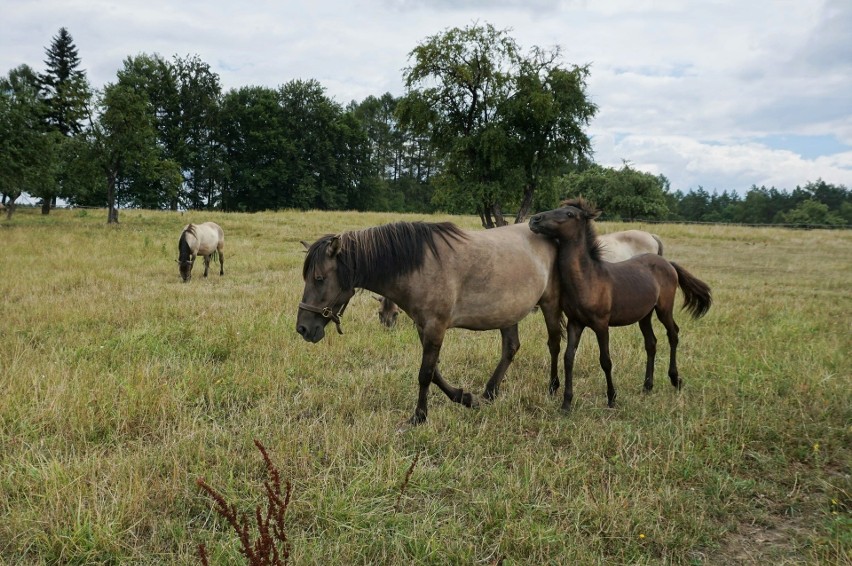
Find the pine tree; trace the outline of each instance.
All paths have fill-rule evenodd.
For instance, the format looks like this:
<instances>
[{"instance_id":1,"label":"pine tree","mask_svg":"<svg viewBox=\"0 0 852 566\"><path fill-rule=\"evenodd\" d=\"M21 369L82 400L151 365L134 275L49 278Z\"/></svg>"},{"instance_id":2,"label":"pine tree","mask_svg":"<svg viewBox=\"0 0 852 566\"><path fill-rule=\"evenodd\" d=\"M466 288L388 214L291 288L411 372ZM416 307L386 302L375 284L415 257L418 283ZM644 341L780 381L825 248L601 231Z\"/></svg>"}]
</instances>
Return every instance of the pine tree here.
<instances>
[{"instance_id":1,"label":"pine tree","mask_svg":"<svg viewBox=\"0 0 852 566\"><path fill-rule=\"evenodd\" d=\"M61 141L65 141L82 133L84 129L83 124L86 117L91 96L89 85L84 70L79 69L80 59L72 37L66 28L62 26L49 47L45 50L47 58L44 62L47 70L39 76L42 94L47 107L46 120L49 129L59 133ZM73 183L67 178L72 164L63 162L59 164L56 186L44 186L34 194L42 198L42 214L48 214L51 207L56 205L57 196L67 196Z\"/></svg>"},{"instance_id":2,"label":"pine tree","mask_svg":"<svg viewBox=\"0 0 852 566\"><path fill-rule=\"evenodd\" d=\"M46 50L47 58L44 62L48 69L40 77L43 93L49 108L47 121L64 135L74 135L82 132L82 126L90 96L90 91L85 71L78 68L80 64L78 51L68 30L62 27L53 39L50 47Z\"/></svg>"}]
</instances>

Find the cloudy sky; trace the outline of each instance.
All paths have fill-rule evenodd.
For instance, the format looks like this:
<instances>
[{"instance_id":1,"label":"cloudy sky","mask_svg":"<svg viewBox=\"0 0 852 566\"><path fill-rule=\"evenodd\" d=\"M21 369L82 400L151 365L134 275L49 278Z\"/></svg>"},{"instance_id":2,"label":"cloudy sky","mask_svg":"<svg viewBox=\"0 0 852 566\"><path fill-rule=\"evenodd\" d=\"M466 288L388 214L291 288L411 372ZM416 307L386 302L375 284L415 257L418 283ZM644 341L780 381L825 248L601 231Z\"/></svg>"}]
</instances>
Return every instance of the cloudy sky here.
<instances>
[{"instance_id":1,"label":"cloudy sky","mask_svg":"<svg viewBox=\"0 0 852 566\"><path fill-rule=\"evenodd\" d=\"M42 72L45 49L62 26L71 32L91 84L97 88L112 81L126 56L156 52L165 57L197 55L219 75L224 90L251 85L276 87L295 79L316 79L339 104L385 93L403 95L402 71L409 63L408 55L418 43L449 28L485 22L508 31L522 48L561 46L565 64L591 64L588 94L600 109L590 128L597 162L617 167L625 160L640 170L667 175L674 189L734 190L743 193L753 185L790 189L818 179L852 188L852 2L845 0L427 0L202 1L0 0L0 74L25 63Z\"/></svg>"}]
</instances>

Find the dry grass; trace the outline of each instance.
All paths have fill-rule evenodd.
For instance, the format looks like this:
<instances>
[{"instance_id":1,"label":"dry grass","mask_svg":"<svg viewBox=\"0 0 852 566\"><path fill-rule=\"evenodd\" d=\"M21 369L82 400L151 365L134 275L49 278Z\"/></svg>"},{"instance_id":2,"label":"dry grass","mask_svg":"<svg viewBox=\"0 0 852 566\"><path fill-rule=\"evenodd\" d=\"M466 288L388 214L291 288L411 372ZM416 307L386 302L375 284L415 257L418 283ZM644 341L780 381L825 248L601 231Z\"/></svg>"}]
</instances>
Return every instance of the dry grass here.
<instances>
[{"instance_id":1,"label":"dry grass","mask_svg":"<svg viewBox=\"0 0 852 566\"><path fill-rule=\"evenodd\" d=\"M641 395L644 353L638 327L615 330L611 342L619 407L608 411L594 341L585 336L578 352L573 415L564 418L547 392L548 358L544 325L537 314L521 322L522 347L495 403L473 411L451 403L435 390L427 424L402 434L397 429L413 410L420 353L415 331L403 317L393 332L380 326L368 294L357 295L344 318L345 335L308 345L294 331L303 255L299 240L402 218L384 214L287 212L246 215L123 211L119 227L107 227L102 214L59 210L46 217L22 208L11 221L0 222L0 294L4 299L0 331L0 560L10 564L198 563L197 546L204 543L212 564L241 562L240 544L195 481L202 476L242 512L251 513L264 499L265 470L252 439L263 442L294 489L286 519L291 563L543 564L578 563L636 564L849 563L852 546L850 351L852 329L852 233L680 225L601 225L601 230L648 228L664 238L666 254L712 285L715 303L707 317L694 322L681 312L680 368L686 387L679 395L664 380L667 346L660 340L655 393ZM225 274L181 284L175 263L177 239L184 223L209 219L226 229ZM498 334L451 331L442 354L442 367L449 380L480 392L499 355ZM454 217L457 223L475 229L476 219Z\"/></svg>"}]
</instances>

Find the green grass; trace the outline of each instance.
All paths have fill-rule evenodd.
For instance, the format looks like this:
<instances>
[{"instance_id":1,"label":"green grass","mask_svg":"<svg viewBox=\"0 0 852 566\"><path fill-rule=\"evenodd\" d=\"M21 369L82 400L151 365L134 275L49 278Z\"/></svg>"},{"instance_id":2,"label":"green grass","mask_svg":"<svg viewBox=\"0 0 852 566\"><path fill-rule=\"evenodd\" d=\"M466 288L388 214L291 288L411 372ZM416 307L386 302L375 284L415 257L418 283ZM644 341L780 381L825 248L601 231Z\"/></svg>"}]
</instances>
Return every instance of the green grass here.
<instances>
[{"instance_id":1,"label":"green grass","mask_svg":"<svg viewBox=\"0 0 852 566\"><path fill-rule=\"evenodd\" d=\"M713 287L715 306L698 322L680 312L679 364L686 388L678 394L665 377L668 348L660 325L655 392L641 394L645 352L638 327L613 330L611 347L619 406L608 410L595 342L587 332L578 351L573 414L559 414L560 399L547 396L548 358L543 320L536 314L521 322L522 346L495 403L472 410L451 403L433 387L428 422L400 433L415 404L420 353L415 330L404 316L393 332L380 327L370 294L357 294L344 316L344 336L331 331L322 343L308 345L294 331L301 290L302 239L414 216L362 213L292 212L242 214L123 211L120 226L106 226L104 212L18 210L11 221L0 220L0 528L0 562L11 564L199 564L195 547L204 542L213 563L240 563L239 542L195 483L200 476L246 513L264 501L265 466L252 441L260 440L294 491L287 517L293 564L611 564L852 563L852 488L850 460L852 441L852 232L709 226L601 224L600 231L645 228L662 236L667 254ZM499 356L499 334L452 330L442 352L442 372L452 382L480 393ZM182 284L174 260L182 225L210 219L226 230L225 277L201 278L200 263L190 284ZM477 228L476 218L439 216L469 228Z\"/></svg>"}]
</instances>

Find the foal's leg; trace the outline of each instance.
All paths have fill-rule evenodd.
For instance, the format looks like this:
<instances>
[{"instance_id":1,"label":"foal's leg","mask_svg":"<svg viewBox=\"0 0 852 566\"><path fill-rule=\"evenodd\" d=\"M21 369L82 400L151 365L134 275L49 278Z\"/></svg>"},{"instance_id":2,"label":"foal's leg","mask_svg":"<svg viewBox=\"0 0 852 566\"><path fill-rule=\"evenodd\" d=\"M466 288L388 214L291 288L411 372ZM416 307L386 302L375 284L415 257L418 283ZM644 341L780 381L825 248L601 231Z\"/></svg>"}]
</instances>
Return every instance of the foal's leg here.
<instances>
[{"instance_id":1,"label":"foal's leg","mask_svg":"<svg viewBox=\"0 0 852 566\"><path fill-rule=\"evenodd\" d=\"M499 391L499 386L513 360L516 353L520 349L520 344L517 323L511 327L500 329L501 337L501 358L491 377L487 383L483 395L486 400L493 400L497 395Z\"/></svg>"},{"instance_id":2,"label":"foal's leg","mask_svg":"<svg viewBox=\"0 0 852 566\"><path fill-rule=\"evenodd\" d=\"M653 310L649 314L638 322L643 335L647 359L644 386L644 391L649 392L653 389L654 379L654 365L656 350L656 344L657 340L653 331L652 322L652 318Z\"/></svg>"},{"instance_id":3,"label":"foal's leg","mask_svg":"<svg viewBox=\"0 0 852 566\"><path fill-rule=\"evenodd\" d=\"M576 352L584 327L583 325L569 320L567 326L567 343L564 355L565 377L565 383L561 411L570 412L573 395L573 369Z\"/></svg>"},{"instance_id":4,"label":"foal's leg","mask_svg":"<svg viewBox=\"0 0 852 566\"><path fill-rule=\"evenodd\" d=\"M613 384L612 375L612 364L609 352L609 338L608 325L604 325L598 329L594 329L597 338L600 354L600 365L605 374L607 385L607 389L608 407L613 408L615 404L615 400L617 395Z\"/></svg>"},{"instance_id":5,"label":"foal's leg","mask_svg":"<svg viewBox=\"0 0 852 566\"><path fill-rule=\"evenodd\" d=\"M679 389L683 386L683 382L679 377L676 359L676 353L679 340L679 326L674 322L673 313L674 304L669 305L656 307L657 316L666 329L670 350L670 357L668 375L673 386Z\"/></svg>"},{"instance_id":6,"label":"foal's leg","mask_svg":"<svg viewBox=\"0 0 852 566\"><path fill-rule=\"evenodd\" d=\"M542 308L548 334L548 340L547 342L551 360L550 369L549 393L552 395L556 393L559 387L558 366L558 360L562 336L561 309L549 311Z\"/></svg>"}]
</instances>

